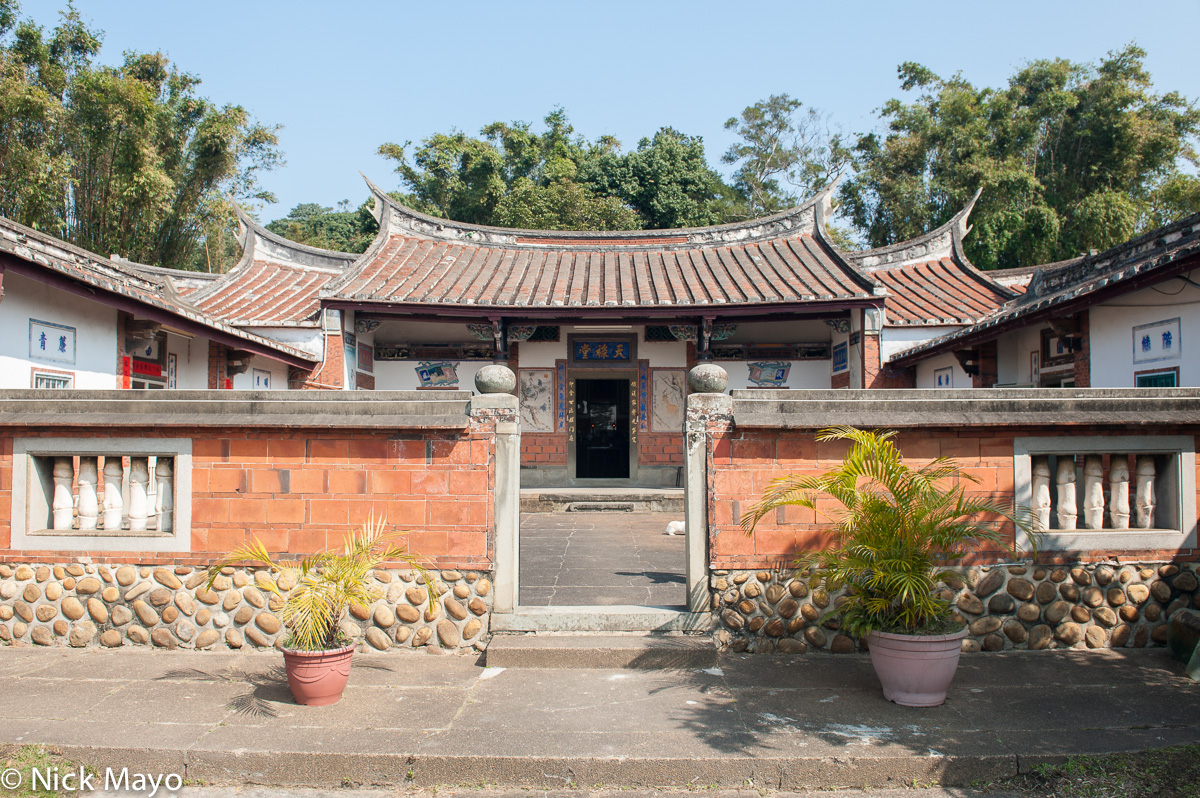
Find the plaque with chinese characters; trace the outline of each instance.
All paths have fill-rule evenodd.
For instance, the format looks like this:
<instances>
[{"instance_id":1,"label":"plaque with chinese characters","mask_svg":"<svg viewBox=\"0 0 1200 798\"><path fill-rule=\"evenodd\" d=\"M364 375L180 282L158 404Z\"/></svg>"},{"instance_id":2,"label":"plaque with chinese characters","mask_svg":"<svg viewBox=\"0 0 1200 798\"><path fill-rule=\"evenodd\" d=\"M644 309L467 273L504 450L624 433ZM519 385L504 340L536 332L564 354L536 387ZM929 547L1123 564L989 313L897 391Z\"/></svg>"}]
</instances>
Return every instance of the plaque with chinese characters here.
<instances>
[{"instance_id":1,"label":"plaque with chinese characters","mask_svg":"<svg viewBox=\"0 0 1200 798\"><path fill-rule=\"evenodd\" d=\"M581 341L576 339L573 343L573 356L576 361L595 361L629 363L631 359L631 348L628 342Z\"/></svg>"}]
</instances>

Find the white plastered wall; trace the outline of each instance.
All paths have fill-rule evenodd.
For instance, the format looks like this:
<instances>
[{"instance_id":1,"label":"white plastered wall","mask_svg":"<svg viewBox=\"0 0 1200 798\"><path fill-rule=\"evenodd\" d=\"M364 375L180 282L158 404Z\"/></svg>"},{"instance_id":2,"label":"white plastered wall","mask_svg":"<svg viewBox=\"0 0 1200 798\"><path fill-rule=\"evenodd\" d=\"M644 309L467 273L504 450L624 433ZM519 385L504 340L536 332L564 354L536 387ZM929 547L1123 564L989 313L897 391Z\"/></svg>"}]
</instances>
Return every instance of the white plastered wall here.
<instances>
[{"instance_id":1,"label":"white plastered wall","mask_svg":"<svg viewBox=\"0 0 1200 798\"><path fill-rule=\"evenodd\" d=\"M916 366L916 388L937 388L936 377L938 371L947 368L951 368L951 386L941 386L955 389L972 388L972 378L962 369L957 360L951 353L945 353L919 362Z\"/></svg>"},{"instance_id":2,"label":"white plastered wall","mask_svg":"<svg viewBox=\"0 0 1200 798\"><path fill-rule=\"evenodd\" d=\"M263 390L255 384L254 370L267 371L270 376L270 390L288 390L288 373L289 367L285 363L260 355L254 355L251 360L249 368L244 372L233 376L233 390Z\"/></svg>"},{"instance_id":3,"label":"white plastered wall","mask_svg":"<svg viewBox=\"0 0 1200 798\"><path fill-rule=\"evenodd\" d=\"M208 357L210 341L205 338L194 338L167 331L167 353L176 355L176 390L202 390L208 388Z\"/></svg>"},{"instance_id":4,"label":"white plastered wall","mask_svg":"<svg viewBox=\"0 0 1200 798\"><path fill-rule=\"evenodd\" d=\"M117 387L117 343L116 339L117 311L98 302L88 300L9 272L4 277L4 296L0 304L0 388L31 388L31 372L35 368L73 374L73 387L81 389L113 389ZM30 319L74 328L76 347L72 363L30 358Z\"/></svg>"},{"instance_id":5,"label":"white plastered wall","mask_svg":"<svg viewBox=\"0 0 1200 798\"><path fill-rule=\"evenodd\" d=\"M1179 279L1173 279L1149 288L1128 294L1091 308L1089 314L1091 387L1131 387L1135 385L1134 373L1178 367L1180 387L1194 387L1200 385L1200 289ZM1180 339L1175 358L1134 364L1134 327L1174 319L1180 318Z\"/></svg>"}]
</instances>

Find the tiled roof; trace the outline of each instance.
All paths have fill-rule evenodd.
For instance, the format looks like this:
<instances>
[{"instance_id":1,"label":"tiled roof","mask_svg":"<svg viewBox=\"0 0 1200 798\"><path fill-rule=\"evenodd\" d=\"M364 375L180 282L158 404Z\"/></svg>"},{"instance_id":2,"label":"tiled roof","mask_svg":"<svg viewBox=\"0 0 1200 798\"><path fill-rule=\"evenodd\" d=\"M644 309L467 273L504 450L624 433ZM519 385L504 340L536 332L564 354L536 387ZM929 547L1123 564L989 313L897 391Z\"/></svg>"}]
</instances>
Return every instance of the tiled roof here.
<instances>
[{"instance_id":1,"label":"tiled roof","mask_svg":"<svg viewBox=\"0 0 1200 798\"><path fill-rule=\"evenodd\" d=\"M1018 294L995 282L969 262L962 249L962 239L970 231L966 221L979 195L978 191L968 204L944 225L912 240L873 249L847 253L847 260L887 288L886 314L887 324L900 326L969 324L993 311Z\"/></svg>"},{"instance_id":2,"label":"tiled roof","mask_svg":"<svg viewBox=\"0 0 1200 798\"><path fill-rule=\"evenodd\" d=\"M153 315L173 318L178 323L205 328L228 344L271 355L294 364L309 364L315 360L314 356L294 347L238 329L222 320L209 315L181 300L167 278L152 273L151 268L102 257L11 221L0 216L0 253L11 257L6 266L36 279L44 274L67 279L66 285L79 284L112 296L114 302L132 309L143 308Z\"/></svg>"},{"instance_id":3,"label":"tiled roof","mask_svg":"<svg viewBox=\"0 0 1200 798\"><path fill-rule=\"evenodd\" d=\"M889 294L886 305L888 324L914 325L969 324L993 311L1009 300L1013 295L948 256L935 260L875 271L871 275L886 286Z\"/></svg>"},{"instance_id":4,"label":"tiled roof","mask_svg":"<svg viewBox=\"0 0 1200 798\"><path fill-rule=\"evenodd\" d=\"M971 325L892 355L891 362L909 365L944 351L950 351L994 338L1007 330L1015 329L1058 314L1067 314L1102 301L1112 295L1135 290L1196 268L1200 268L1200 214L1196 214L1103 252L1050 265L1037 270L1024 293L1012 301Z\"/></svg>"},{"instance_id":5,"label":"tiled roof","mask_svg":"<svg viewBox=\"0 0 1200 798\"><path fill-rule=\"evenodd\" d=\"M220 317L237 326L316 326L319 322L320 304L319 293L331 280L342 275L357 255L318 249L297 244L267 231L241 214L243 253L240 263L220 280L189 295L189 301L207 313Z\"/></svg>"},{"instance_id":6,"label":"tiled roof","mask_svg":"<svg viewBox=\"0 0 1200 798\"><path fill-rule=\"evenodd\" d=\"M460 306L507 308L704 307L796 302L837 304L872 299L878 286L858 272L822 237L821 219L828 192L791 211L746 223L697 229L590 233L512 230L467 225L429 217L399 205L372 184L381 230L379 238L343 278L331 282L321 296L336 302L355 305Z\"/></svg>"}]
</instances>

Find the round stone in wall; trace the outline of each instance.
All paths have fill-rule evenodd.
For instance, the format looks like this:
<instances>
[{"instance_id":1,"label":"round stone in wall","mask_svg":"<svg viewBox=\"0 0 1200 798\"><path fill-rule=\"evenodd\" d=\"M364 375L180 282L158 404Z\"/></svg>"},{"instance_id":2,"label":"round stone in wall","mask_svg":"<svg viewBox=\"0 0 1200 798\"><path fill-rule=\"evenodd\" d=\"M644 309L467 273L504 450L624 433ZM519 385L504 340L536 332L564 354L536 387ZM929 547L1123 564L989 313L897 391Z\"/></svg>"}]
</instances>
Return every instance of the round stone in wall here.
<instances>
[{"instance_id":1,"label":"round stone in wall","mask_svg":"<svg viewBox=\"0 0 1200 798\"><path fill-rule=\"evenodd\" d=\"M385 651L390 647L391 642L387 634L379 628L371 627L366 630L365 637L366 641L376 650Z\"/></svg>"},{"instance_id":2,"label":"round stone in wall","mask_svg":"<svg viewBox=\"0 0 1200 798\"><path fill-rule=\"evenodd\" d=\"M480 369L475 375L475 387L481 394L502 394L515 392L516 387L516 374L505 365L497 364L491 364Z\"/></svg>"},{"instance_id":3,"label":"round stone in wall","mask_svg":"<svg viewBox=\"0 0 1200 798\"><path fill-rule=\"evenodd\" d=\"M212 629L208 629L201 632L196 638L195 645L197 649L207 649L216 643L220 637L220 633Z\"/></svg>"},{"instance_id":4,"label":"round stone in wall","mask_svg":"<svg viewBox=\"0 0 1200 798\"><path fill-rule=\"evenodd\" d=\"M727 388L729 379L727 371L720 366L710 363L703 363L692 368L689 372L687 381L689 389L695 393L723 394Z\"/></svg>"}]
</instances>

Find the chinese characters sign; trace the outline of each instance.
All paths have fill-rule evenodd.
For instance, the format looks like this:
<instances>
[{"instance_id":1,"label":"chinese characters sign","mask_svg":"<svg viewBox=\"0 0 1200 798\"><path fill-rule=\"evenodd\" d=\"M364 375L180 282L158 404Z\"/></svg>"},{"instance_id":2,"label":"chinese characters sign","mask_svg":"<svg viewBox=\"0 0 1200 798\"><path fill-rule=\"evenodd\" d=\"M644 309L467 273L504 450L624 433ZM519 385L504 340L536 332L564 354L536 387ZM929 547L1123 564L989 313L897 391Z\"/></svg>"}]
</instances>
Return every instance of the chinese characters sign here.
<instances>
[{"instance_id":1,"label":"chinese characters sign","mask_svg":"<svg viewBox=\"0 0 1200 798\"><path fill-rule=\"evenodd\" d=\"M76 364L76 328L30 319L29 324L29 355L31 359L66 364Z\"/></svg>"},{"instance_id":2,"label":"chinese characters sign","mask_svg":"<svg viewBox=\"0 0 1200 798\"><path fill-rule=\"evenodd\" d=\"M1171 319L1133 327L1133 363L1140 363L1179 359L1181 355L1182 342L1180 332L1180 318Z\"/></svg>"},{"instance_id":3,"label":"chinese characters sign","mask_svg":"<svg viewBox=\"0 0 1200 798\"><path fill-rule=\"evenodd\" d=\"M598 361L621 362L626 363L630 361L630 345L626 342L598 342L574 341L573 356L576 361Z\"/></svg>"}]
</instances>

